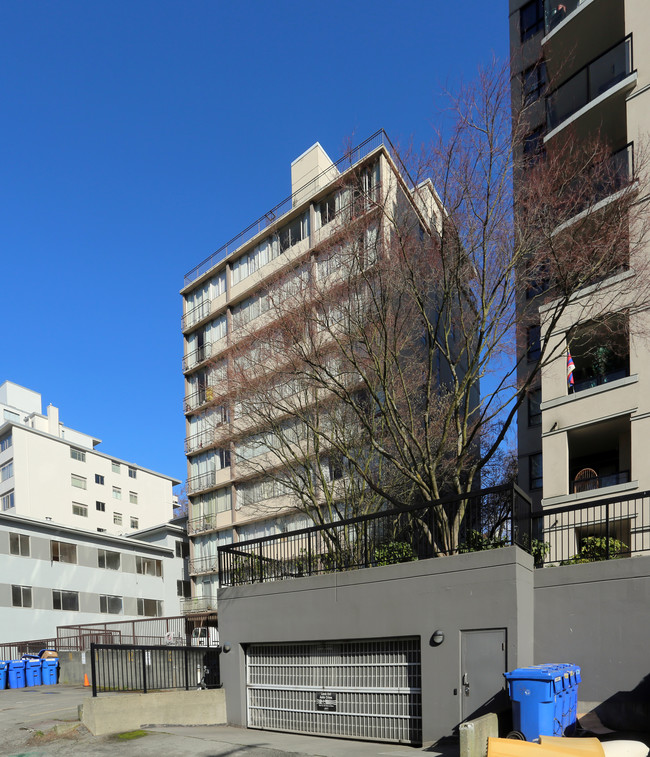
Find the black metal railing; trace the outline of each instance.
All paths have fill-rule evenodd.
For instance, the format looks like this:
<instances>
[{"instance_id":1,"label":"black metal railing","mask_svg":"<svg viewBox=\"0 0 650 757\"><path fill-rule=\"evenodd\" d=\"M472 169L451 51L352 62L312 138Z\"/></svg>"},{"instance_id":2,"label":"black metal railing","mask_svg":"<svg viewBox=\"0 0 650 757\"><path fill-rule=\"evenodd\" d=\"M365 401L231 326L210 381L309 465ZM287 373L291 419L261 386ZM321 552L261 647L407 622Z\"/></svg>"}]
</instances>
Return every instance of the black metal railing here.
<instances>
[{"instance_id":1,"label":"black metal railing","mask_svg":"<svg viewBox=\"0 0 650 757\"><path fill-rule=\"evenodd\" d=\"M384 146L398 168L403 179L413 188L414 183L399 155L384 130L380 129L359 145L349 150L335 163L290 196L286 198L260 218L245 229L186 274L184 278L184 286L190 284L205 273L263 230L274 224L284 215L294 208L294 197L300 197L312 187L318 187L320 178L331 176L338 176L338 172L333 171L333 166L340 171L346 170L362 160L378 147Z\"/></svg>"},{"instance_id":2,"label":"black metal railing","mask_svg":"<svg viewBox=\"0 0 650 757\"><path fill-rule=\"evenodd\" d=\"M387 511L223 546L218 549L220 586L232 586L350 570L494 548L516 544L529 550L531 542L531 502L517 486L501 486L466 495L446 498L431 504Z\"/></svg>"},{"instance_id":3,"label":"black metal railing","mask_svg":"<svg viewBox=\"0 0 650 757\"><path fill-rule=\"evenodd\" d=\"M547 125L549 132L586 105L630 75L633 71L632 34L631 34L582 68L547 97Z\"/></svg>"},{"instance_id":4,"label":"black metal railing","mask_svg":"<svg viewBox=\"0 0 650 757\"><path fill-rule=\"evenodd\" d=\"M609 371L605 373L580 378L575 380L574 389L575 393L616 381L629 376L629 371L626 366L617 370Z\"/></svg>"},{"instance_id":5,"label":"black metal railing","mask_svg":"<svg viewBox=\"0 0 650 757\"><path fill-rule=\"evenodd\" d=\"M626 483L630 482L630 471L626 470L600 476L596 475L571 481L571 489L572 493L578 493Z\"/></svg>"},{"instance_id":6,"label":"black metal railing","mask_svg":"<svg viewBox=\"0 0 650 757\"><path fill-rule=\"evenodd\" d=\"M650 551L650 492L643 492L601 499L590 502L552 508L536 514L533 519L533 534L537 536L536 564L540 567L545 565L574 564L621 558L636 554Z\"/></svg>"},{"instance_id":7,"label":"black metal railing","mask_svg":"<svg viewBox=\"0 0 650 757\"><path fill-rule=\"evenodd\" d=\"M91 672L92 694L95 698L100 691L123 692L139 691L145 693L162 690L220 687L219 647L95 644L91 644Z\"/></svg>"}]
</instances>

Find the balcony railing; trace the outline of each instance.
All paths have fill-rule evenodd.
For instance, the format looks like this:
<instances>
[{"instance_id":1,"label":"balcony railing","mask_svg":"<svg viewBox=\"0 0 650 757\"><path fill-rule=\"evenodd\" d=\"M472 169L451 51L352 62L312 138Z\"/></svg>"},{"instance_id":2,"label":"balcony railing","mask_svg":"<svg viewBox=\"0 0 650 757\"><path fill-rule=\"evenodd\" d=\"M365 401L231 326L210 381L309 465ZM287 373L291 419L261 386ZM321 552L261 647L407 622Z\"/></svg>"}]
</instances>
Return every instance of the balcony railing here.
<instances>
[{"instance_id":1,"label":"balcony railing","mask_svg":"<svg viewBox=\"0 0 650 757\"><path fill-rule=\"evenodd\" d=\"M311 575L344 571L507 546L515 544L527 549L531 546L531 501L517 486L502 486L468 495L443 499L426 506L387 511L223 546L219 550L219 586L233 586L251 583L281 580Z\"/></svg>"},{"instance_id":2,"label":"balcony railing","mask_svg":"<svg viewBox=\"0 0 650 757\"><path fill-rule=\"evenodd\" d=\"M217 598L212 596L204 596L183 600L181 602L181 613L186 614L210 611L216 611L217 607Z\"/></svg>"},{"instance_id":3,"label":"balcony railing","mask_svg":"<svg viewBox=\"0 0 650 757\"><path fill-rule=\"evenodd\" d=\"M182 330L189 328L205 318L210 314L211 308L211 302L208 300L200 303L184 313L182 317L181 324Z\"/></svg>"},{"instance_id":4,"label":"balcony railing","mask_svg":"<svg viewBox=\"0 0 650 757\"><path fill-rule=\"evenodd\" d=\"M576 393L599 386L607 384L626 377L629 375L629 371L625 368L621 368L621 369L603 374L596 375L575 380L574 391Z\"/></svg>"},{"instance_id":5,"label":"balcony railing","mask_svg":"<svg viewBox=\"0 0 650 757\"><path fill-rule=\"evenodd\" d=\"M571 482L571 489L572 493L578 493L585 492L611 486L627 483L630 481L630 471L620 471L612 474L601 476L596 475Z\"/></svg>"},{"instance_id":6,"label":"balcony railing","mask_svg":"<svg viewBox=\"0 0 650 757\"><path fill-rule=\"evenodd\" d=\"M226 420L217 424L212 428L208 429L186 437L185 442L185 453L189 454L200 449L205 449L212 446L222 439L228 432L228 425Z\"/></svg>"},{"instance_id":7,"label":"balcony railing","mask_svg":"<svg viewBox=\"0 0 650 757\"><path fill-rule=\"evenodd\" d=\"M218 559L217 555L195 558L190 560L189 569L189 573L192 575L214 573L218 572Z\"/></svg>"},{"instance_id":8,"label":"balcony railing","mask_svg":"<svg viewBox=\"0 0 650 757\"><path fill-rule=\"evenodd\" d=\"M212 343L205 343L204 345L183 356L182 365L182 369L184 372L196 367L206 360L210 358L212 354Z\"/></svg>"},{"instance_id":9,"label":"balcony railing","mask_svg":"<svg viewBox=\"0 0 650 757\"><path fill-rule=\"evenodd\" d=\"M332 175L332 165L290 196L281 202L186 274L184 278L184 287L190 284L227 257L263 230L274 224L294 207L294 196L302 197L311 190L309 186L318 187L320 179ZM356 147L350 149L333 165L341 172L346 170L362 160L380 145L385 147L398 168L403 179L413 188L414 183L386 133L383 129L378 131Z\"/></svg>"},{"instance_id":10,"label":"balcony railing","mask_svg":"<svg viewBox=\"0 0 650 757\"><path fill-rule=\"evenodd\" d=\"M570 15L581 5L586 1L584 0L545 0L545 30L547 34L556 27Z\"/></svg>"},{"instance_id":11,"label":"balcony railing","mask_svg":"<svg viewBox=\"0 0 650 757\"><path fill-rule=\"evenodd\" d=\"M194 518L188 520L187 529L189 535L197 534L215 530L217 528L216 521L216 514L208 514Z\"/></svg>"},{"instance_id":12,"label":"balcony railing","mask_svg":"<svg viewBox=\"0 0 650 757\"><path fill-rule=\"evenodd\" d=\"M216 480L216 472L213 470L193 476L187 479L187 488L188 494L194 494L214 487Z\"/></svg>"},{"instance_id":13,"label":"balcony railing","mask_svg":"<svg viewBox=\"0 0 650 757\"><path fill-rule=\"evenodd\" d=\"M630 75L633 71L632 34L627 37L581 69L547 97L547 125L549 132L586 105Z\"/></svg>"},{"instance_id":14,"label":"balcony railing","mask_svg":"<svg viewBox=\"0 0 650 757\"><path fill-rule=\"evenodd\" d=\"M537 552L536 566L582 563L621 558L650 551L650 491L614 496L589 502L547 509L534 516L533 531L543 549Z\"/></svg>"},{"instance_id":15,"label":"balcony railing","mask_svg":"<svg viewBox=\"0 0 650 757\"><path fill-rule=\"evenodd\" d=\"M189 413L215 400L218 396L224 392L225 388L225 384L221 384L216 386L209 386L204 388L200 388L188 394L184 398L184 412Z\"/></svg>"}]
</instances>

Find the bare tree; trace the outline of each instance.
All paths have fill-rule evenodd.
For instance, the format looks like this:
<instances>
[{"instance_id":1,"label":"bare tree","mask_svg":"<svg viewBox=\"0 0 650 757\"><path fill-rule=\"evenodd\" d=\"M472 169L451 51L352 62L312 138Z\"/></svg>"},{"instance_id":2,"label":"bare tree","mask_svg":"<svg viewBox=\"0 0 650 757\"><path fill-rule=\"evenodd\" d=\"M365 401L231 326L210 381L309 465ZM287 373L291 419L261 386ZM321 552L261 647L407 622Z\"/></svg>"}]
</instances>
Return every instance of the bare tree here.
<instances>
[{"instance_id":1,"label":"bare tree","mask_svg":"<svg viewBox=\"0 0 650 757\"><path fill-rule=\"evenodd\" d=\"M642 176L623 177L611 162L607 144L566 139L551 150L512 151L512 143L526 143L526 110L511 116L509 83L505 69L492 67L451 101L452 124L425 148L402 156L412 179L395 170L383 172L381 185L368 180L369 166L344 173L318 208L327 230L311 256L282 271L281 277L259 291L269 314L238 327L230 358L229 375L238 476L249 477L251 487L267 482L267 497L252 497L246 506L286 506L286 494L292 506L319 522L413 504L433 504L436 528L422 524L437 553L457 552L468 500L437 504L446 494L469 495L498 456L519 408L548 365L565 357L567 344L556 336L566 322L594 320L606 327L618 327L614 313L638 311L648 300L647 262L640 252L647 233L639 197Z\"/></svg>"}]
</instances>

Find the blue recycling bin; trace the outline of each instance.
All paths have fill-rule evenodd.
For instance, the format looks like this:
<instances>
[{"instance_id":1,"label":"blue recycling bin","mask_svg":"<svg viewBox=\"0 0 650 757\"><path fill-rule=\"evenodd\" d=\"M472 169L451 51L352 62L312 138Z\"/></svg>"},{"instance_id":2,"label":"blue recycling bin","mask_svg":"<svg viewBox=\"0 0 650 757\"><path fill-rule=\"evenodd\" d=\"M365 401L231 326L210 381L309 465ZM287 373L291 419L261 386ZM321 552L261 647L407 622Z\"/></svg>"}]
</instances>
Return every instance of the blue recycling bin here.
<instances>
[{"instance_id":1,"label":"blue recycling bin","mask_svg":"<svg viewBox=\"0 0 650 757\"><path fill-rule=\"evenodd\" d=\"M566 664L545 664L523 668L504 673L506 679L513 708L513 728L522 734L527 741L537 741L541 735L560 736L572 732L575 727L577 707L577 689L580 677L578 666Z\"/></svg>"},{"instance_id":2,"label":"blue recycling bin","mask_svg":"<svg viewBox=\"0 0 650 757\"><path fill-rule=\"evenodd\" d=\"M25 688L25 662L21 660L19 661L11 660L8 664L8 674L9 688Z\"/></svg>"},{"instance_id":3,"label":"blue recycling bin","mask_svg":"<svg viewBox=\"0 0 650 757\"><path fill-rule=\"evenodd\" d=\"M42 685L41 659L30 659L25 661L25 675L26 685L29 687L38 686Z\"/></svg>"},{"instance_id":4,"label":"blue recycling bin","mask_svg":"<svg viewBox=\"0 0 650 757\"><path fill-rule=\"evenodd\" d=\"M4 661L0 661L0 690L4 690L7 685L7 678L8 662Z\"/></svg>"},{"instance_id":5,"label":"blue recycling bin","mask_svg":"<svg viewBox=\"0 0 650 757\"><path fill-rule=\"evenodd\" d=\"M44 686L45 685L57 684L57 677L58 659L54 658L48 659L47 658L42 660L42 678Z\"/></svg>"}]
</instances>

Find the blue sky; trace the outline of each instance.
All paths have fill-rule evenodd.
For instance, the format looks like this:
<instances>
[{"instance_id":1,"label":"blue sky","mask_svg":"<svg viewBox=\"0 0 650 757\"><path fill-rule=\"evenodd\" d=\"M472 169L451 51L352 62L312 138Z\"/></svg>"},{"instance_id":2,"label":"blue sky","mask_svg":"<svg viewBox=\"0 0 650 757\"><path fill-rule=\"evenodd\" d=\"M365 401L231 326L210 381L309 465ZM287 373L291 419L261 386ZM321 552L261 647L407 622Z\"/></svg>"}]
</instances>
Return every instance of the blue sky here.
<instances>
[{"instance_id":1,"label":"blue sky","mask_svg":"<svg viewBox=\"0 0 650 757\"><path fill-rule=\"evenodd\" d=\"M0 101L1 105L0 232L4 342L0 357L0 377L41 392L44 403L59 406L64 424L103 439L102 451L184 480L185 476L180 288L185 273L290 193L290 162L317 140L335 160L349 137L357 144L383 126L395 143L425 142L445 103L439 92L473 76L479 64L507 56L507 3L472 0L331 0L326 4L289 0L185 0L9 0L0 4Z\"/></svg>"}]
</instances>

